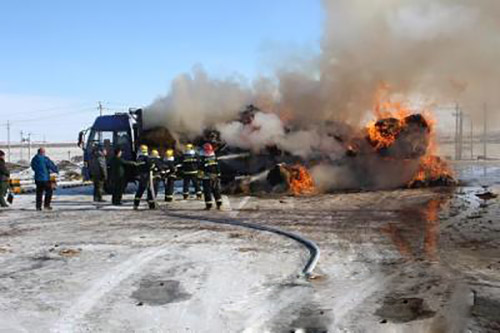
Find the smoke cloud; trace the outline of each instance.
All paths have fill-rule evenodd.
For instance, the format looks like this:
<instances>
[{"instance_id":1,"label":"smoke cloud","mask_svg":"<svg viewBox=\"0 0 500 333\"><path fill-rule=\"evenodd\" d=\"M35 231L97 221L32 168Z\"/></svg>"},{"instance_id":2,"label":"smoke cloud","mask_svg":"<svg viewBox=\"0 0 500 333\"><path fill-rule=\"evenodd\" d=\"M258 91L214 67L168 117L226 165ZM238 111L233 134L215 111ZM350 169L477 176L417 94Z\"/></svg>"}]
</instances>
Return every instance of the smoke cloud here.
<instances>
[{"instance_id":1,"label":"smoke cloud","mask_svg":"<svg viewBox=\"0 0 500 333\"><path fill-rule=\"evenodd\" d=\"M321 54L311 59L299 69L295 66L277 69L275 77L260 79L250 85L241 76L222 79L211 78L200 68L195 68L191 74L183 74L174 80L168 95L155 101L148 109L146 120L147 126L164 125L173 131L197 135L205 128L233 120L245 104L253 103L264 110L275 113L290 124L304 126L327 120L343 121L359 125L373 105L375 92L382 82L388 83L394 93L402 93L408 96L419 94L437 103L459 102L465 105L467 111L481 110L484 102L498 106L497 90L500 86L500 19L500 2L493 0L472 1L468 0L322 0L325 12L324 33L321 44Z\"/></svg>"},{"instance_id":2,"label":"smoke cloud","mask_svg":"<svg viewBox=\"0 0 500 333\"><path fill-rule=\"evenodd\" d=\"M350 137L365 122L373 107L376 94L382 83L388 85L393 94L409 98L416 97L438 104L461 103L466 111L479 119L485 102L493 106L500 105L498 90L500 86L500 2L496 0L323 0L325 19L320 53L298 65L277 68L274 77L260 78L252 82L237 76L224 79L211 78L200 68L195 68L191 74L183 74L174 80L167 96L159 98L146 109L145 116L146 127L165 126L177 137L195 138L207 128L216 128L230 145L257 151L271 144L304 158L320 153L332 159L345 153L344 145L332 139L332 128L325 130L325 124L333 124L333 130ZM248 104L254 104L266 113L257 114L251 127L237 121L239 112ZM318 174L325 174L323 167Z\"/></svg>"}]
</instances>

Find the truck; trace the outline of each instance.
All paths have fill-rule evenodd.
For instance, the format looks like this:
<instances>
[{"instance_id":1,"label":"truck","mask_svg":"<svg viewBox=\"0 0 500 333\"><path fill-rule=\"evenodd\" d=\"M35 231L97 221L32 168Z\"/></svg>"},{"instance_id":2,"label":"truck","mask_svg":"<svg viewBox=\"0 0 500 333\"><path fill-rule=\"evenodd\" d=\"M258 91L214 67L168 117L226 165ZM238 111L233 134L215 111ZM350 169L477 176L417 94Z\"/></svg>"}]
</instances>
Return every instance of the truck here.
<instances>
[{"instance_id":1,"label":"truck","mask_svg":"<svg viewBox=\"0 0 500 333\"><path fill-rule=\"evenodd\" d=\"M129 109L129 113L118 113L111 115L102 115L96 118L93 124L90 128L84 130L79 133L78 146L83 149L83 162L82 175L84 180L89 180L93 177L90 173L89 166L93 157L93 151L98 145L102 147L111 155L115 148L121 148L124 160L134 161L141 143L141 139L143 130L142 109ZM136 177L134 170L127 170L127 175L128 181L134 181ZM108 192L112 184L106 184L106 189Z\"/></svg>"},{"instance_id":2,"label":"truck","mask_svg":"<svg viewBox=\"0 0 500 333\"><path fill-rule=\"evenodd\" d=\"M96 118L93 125L79 134L78 144L83 150L84 164L82 171L84 180L90 180L92 176L89 169L95 147L102 146L108 153L108 157L111 157L114 149L120 147L123 152L123 159L135 162L140 146L143 144L153 147L162 153L168 148L174 149L183 143L191 142L200 147L207 142L211 143L214 147L218 156L222 174L222 184L229 184L240 178L259 174L273 167L279 162L289 162L291 156L271 147L259 154L253 153L248 150L230 147L222 140L217 130L207 129L198 138L190 139L186 137L174 138L166 127L158 127L145 129L143 119L144 110L140 108L131 108L128 113L117 113L113 115L103 115ZM249 105L240 115L240 121L245 124L252 123L254 113L259 110ZM137 176L132 167L127 173L128 182L136 181ZM106 191L111 191L111 184L107 183L105 187ZM176 149L178 158L180 152Z\"/></svg>"}]
</instances>

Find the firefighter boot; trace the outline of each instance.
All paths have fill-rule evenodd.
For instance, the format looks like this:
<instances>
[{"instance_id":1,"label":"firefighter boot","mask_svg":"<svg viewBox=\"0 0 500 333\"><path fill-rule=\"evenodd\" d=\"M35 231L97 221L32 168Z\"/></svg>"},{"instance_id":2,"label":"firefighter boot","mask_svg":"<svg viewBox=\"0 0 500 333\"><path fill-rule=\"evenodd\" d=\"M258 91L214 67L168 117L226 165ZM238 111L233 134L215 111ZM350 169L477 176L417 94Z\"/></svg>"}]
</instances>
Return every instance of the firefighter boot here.
<instances>
[{"instance_id":1,"label":"firefighter boot","mask_svg":"<svg viewBox=\"0 0 500 333\"><path fill-rule=\"evenodd\" d=\"M206 207L205 210L207 210L207 211L212 209L212 203L206 203Z\"/></svg>"},{"instance_id":2,"label":"firefighter boot","mask_svg":"<svg viewBox=\"0 0 500 333\"><path fill-rule=\"evenodd\" d=\"M217 210L221 210L222 204L222 202L220 201L218 201L216 202Z\"/></svg>"}]
</instances>

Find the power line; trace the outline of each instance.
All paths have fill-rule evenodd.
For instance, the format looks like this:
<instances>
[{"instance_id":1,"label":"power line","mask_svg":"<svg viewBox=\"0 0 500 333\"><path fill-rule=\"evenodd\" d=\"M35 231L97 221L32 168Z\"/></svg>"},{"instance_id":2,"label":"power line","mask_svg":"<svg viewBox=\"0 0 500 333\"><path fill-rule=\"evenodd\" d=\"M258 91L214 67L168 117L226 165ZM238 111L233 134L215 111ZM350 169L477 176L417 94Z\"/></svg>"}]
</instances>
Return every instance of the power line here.
<instances>
[{"instance_id":1,"label":"power line","mask_svg":"<svg viewBox=\"0 0 500 333\"><path fill-rule=\"evenodd\" d=\"M93 111L96 109L92 108L86 108L88 107L71 112L66 112L57 114L47 115L39 117L24 119L9 121L9 125L16 124L20 124L39 121L43 120L52 119L56 117L62 117L84 112L87 111ZM8 124L2 124L2 126L6 126Z\"/></svg>"},{"instance_id":2,"label":"power line","mask_svg":"<svg viewBox=\"0 0 500 333\"><path fill-rule=\"evenodd\" d=\"M14 113L19 114L29 114L40 113L44 113L62 110L67 109L72 109L76 107L89 107L93 104L92 103L84 102L86 103L81 102L83 103L74 104L70 104L65 106L60 106L52 107L36 110L17 111Z\"/></svg>"}]
</instances>

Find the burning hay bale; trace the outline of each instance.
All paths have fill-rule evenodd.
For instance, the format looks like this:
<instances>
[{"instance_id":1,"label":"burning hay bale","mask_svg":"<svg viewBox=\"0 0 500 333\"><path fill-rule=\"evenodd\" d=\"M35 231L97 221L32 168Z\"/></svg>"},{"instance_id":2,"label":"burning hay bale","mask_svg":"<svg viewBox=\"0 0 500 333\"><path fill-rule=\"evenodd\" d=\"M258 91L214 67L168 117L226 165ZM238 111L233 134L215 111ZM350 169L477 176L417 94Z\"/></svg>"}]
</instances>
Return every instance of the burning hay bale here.
<instances>
[{"instance_id":1,"label":"burning hay bale","mask_svg":"<svg viewBox=\"0 0 500 333\"><path fill-rule=\"evenodd\" d=\"M424 156L427 152L429 145L431 130L427 121L423 115L419 114L414 114L401 119L393 118L385 118L377 121L368 127L368 133L367 140L382 157L390 157L402 159L414 159Z\"/></svg>"},{"instance_id":2,"label":"burning hay bale","mask_svg":"<svg viewBox=\"0 0 500 333\"><path fill-rule=\"evenodd\" d=\"M272 186L274 191L285 192L295 195L310 195L316 193L316 190L313 179L306 167L299 165L278 164L271 170L269 172L267 176L267 182Z\"/></svg>"},{"instance_id":3,"label":"burning hay bale","mask_svg":"<svg viewBox=\"0 0 500 333\"><path fill-rule=\"evenodd\" d=\"M161 127L157 127L144 132L142 136L142 142L140 143L150 146L158 148L162 150L173 147L175 147L176 140L168 129Z\"/></svg>"},{"instance_id":4,"label":"burning hay bale","mask_svg":"<svg viewBox=\"0 0 500 333\"><path fill-rule=\"evenodd\" d=\"M417 173L413 180L408 184L408 187L413 188L417 188L439 186L455 186L459 183L455 179L447 162L439 157L430 155L432 156L427 156L422 159Z\"/></svg>"},{"instance_id":5,"label":"burning hay bale","mask_svg":"<svg viewBox=\"0 0 500 333\"><path fill-rule=\"evenodd\" d=\"M201 146L208 141L216 148L222 172L222 182L227 193L289 193L297 195L313 194L320 191L359 190L372 190L428 186L448 186L456 184L451 171L446 162L434 156L434 120L424 113L416 113L401 102L391 102L388 96L382 97L374 109L375 120L364 128L355 127L339 120L327 120L315 123L304 123L275 112L265 112L252 105L238 113L207 124L190 135L175 129L167 130L151 129L144 137L157 145L175 146L177 138L184 138ZM308 170L305 166L315 166Z\"/></svg>"}]
</instances>

